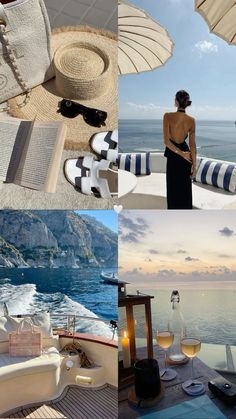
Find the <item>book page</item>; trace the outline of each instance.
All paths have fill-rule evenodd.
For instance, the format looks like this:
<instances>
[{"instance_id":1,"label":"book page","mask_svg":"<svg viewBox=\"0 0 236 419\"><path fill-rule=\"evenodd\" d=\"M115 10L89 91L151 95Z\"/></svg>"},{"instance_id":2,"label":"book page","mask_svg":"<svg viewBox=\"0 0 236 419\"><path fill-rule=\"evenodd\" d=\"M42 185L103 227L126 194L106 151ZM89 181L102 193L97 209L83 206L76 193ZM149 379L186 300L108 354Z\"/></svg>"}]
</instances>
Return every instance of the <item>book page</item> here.
<instances>
[{"instance_id":1,"label":"book page","mask_svg":"<svg viewBox=\"0 0 236 419\"><path fill-rule=\"evenodd\" d=\"M48 176L47 183L46 191L50 192L54 192L56 191L57 181L59 173L60 166L62 154L64 148L64 144L66 136L67 131L67 127L65 124L61 124L58 134L58 140L55 147L54 154L49 170Z\"/></svg>"},{"instance_id":2,"label":"book page","mask_svg":"<svg viewBox=\"0 0 236 419\"><path fill-rule=\"evenodd\" d=\"M37 190L48 191L48 179L57 143L60 139L59 133L62 124L57 122L52 122L44 123L35 121L28 144L24 151L22 159L15 178L14 183ZM58 164L60 164L62 152L62 149L61 152ZM63 139L63 145L64 143L64 137Z\"/></svg>"},{"instance_id":3,"label":"book page","mask_svg":"<svg viewBox=\"0 0 236 419\"><path fill-rule=\"evenodd\" d=\"M1 120L0 123L0 181L13 182L14 178L19 166L22 153L24 148L28 133L30 128L31 122L26 121L12 120L5 121Z\"/></svg>"}]
</instances>

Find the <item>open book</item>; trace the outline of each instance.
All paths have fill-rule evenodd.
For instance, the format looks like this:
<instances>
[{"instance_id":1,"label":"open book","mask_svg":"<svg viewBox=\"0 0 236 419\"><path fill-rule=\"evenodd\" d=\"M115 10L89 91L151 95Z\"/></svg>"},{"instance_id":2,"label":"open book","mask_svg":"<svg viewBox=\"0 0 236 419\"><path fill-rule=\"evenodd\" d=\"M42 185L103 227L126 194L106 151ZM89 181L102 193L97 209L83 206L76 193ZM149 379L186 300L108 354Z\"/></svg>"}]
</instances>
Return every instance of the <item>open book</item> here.
<instances>
[{"instance_id":1,"label":"open book","mask_svg":"<svg viewBox=\"0 0 236 419\"><path fill-rule=\"evenodd\" d=\"M40 122L5 119L0 121L0 180L7 183L11 183L37 190L48 192L55 192L66 133L66 127L63 123L55 122Z\"/></svg>"}]
</instances>

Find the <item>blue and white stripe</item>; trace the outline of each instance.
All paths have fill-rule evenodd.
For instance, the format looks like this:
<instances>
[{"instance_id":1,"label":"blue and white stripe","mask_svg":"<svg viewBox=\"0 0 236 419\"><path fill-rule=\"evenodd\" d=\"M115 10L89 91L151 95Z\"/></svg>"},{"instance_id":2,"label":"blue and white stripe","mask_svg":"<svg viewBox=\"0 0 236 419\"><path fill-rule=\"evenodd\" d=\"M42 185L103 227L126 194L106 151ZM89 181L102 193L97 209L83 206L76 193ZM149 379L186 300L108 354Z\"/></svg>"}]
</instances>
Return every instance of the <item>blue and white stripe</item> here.
<instances>
[{"instance_id":1,"label":"blue and white stripe","mask_svg":"<svg viewBox=\"0 0 236 419\"><path fill-rule=\"evenodd\" d=\"M139 175L150 175L151 172L150 167L150 153L146 153L132 154L121 153L118 157L118 168L124 170L129 171L134 174L138 176Z\"/></svg>"},{"instance_id":2,"label":"blue and white stripe","mask_svg":"<svg viewBox=\"0 0 236 419\"><path fill-rule=\"evenodd\" d=\"M225 190L230 192L235 193L236 189L236 167L234 164L225 162L226 163L206 159L202 159L199 164L196 177L196 181L205 184L211 185Z\"/></svg>"}]
</instances>

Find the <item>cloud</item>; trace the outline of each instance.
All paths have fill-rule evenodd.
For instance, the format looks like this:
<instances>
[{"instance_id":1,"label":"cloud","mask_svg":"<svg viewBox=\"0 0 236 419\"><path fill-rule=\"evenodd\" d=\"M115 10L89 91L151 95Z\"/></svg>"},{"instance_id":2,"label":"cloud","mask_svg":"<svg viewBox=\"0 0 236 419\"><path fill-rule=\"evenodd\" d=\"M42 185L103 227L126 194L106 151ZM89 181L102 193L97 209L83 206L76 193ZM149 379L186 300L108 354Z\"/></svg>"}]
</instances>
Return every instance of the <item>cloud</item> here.
<instances>
[{"instance_id":1,"label":"cloud","mask_svg":"<svg viewBox=\"0 0 236 419\"><path fill-rule=\"evenodd\" d=\"M226 237L230 237L234 235L234 231L228 228L229 227L225 227L221 230L219 230L219 232L222 236Z\"/></svg>"},{"instance_id":2,"label":"cloud","mask_svg":"<svg viewBox=\"0 0 236 419\"><path fill-rule=\"evenodd\" d=\"M205 41L201 41L197 42L194 46L194 49L197 49L201 54L208 53L217 53L218 51L218 46L210 41L204 40Z\"/></svg>"},{"instance_id":3,"label":"cloud","mask_svg":"<svg viewBox=\"0 0 236 419\"><path fill-rule=\"evenodd\" d=\"M155 255L159 253L156 249L149 249L149 253Z\"/></svg>"},{"instance_id":4,"label":"cloud","mask_svg":"<svg viewBox=\"0 0 236 419\"><path fill-rule=\"evenodd\" d=\"M158 271L157 274L154 275L158 275L167 276L172 276L177 274L176 271L175 271L171 269L162 269Z\"/></svg>"},{"instance_id":5,"label":"cloud","mask_svg":"<svg viewBox=\"0 0 236 419\"><path fill-rule=\"evenodd\" d=\"M165 112L173 112L173 106L169 106L154 104L136 103L130 102L126 102L120 110L120 119L136 119L140 118L145 119L162 119ZM221 106L219 105L211 105L207 104L203 105L194 105L194 103L191 107L191 111L197 119L201 119L205 120L214 119L212 120L222 119L222 114L225 120L235 120L236 106L228 105Z\"/></svg>"},{"instance_id":6,"label":"cloud","mask_svg":"<svg viewBox=\"0 0 236 419\"><path fill-rule=\"evenodd\" d=\"M145 262L152 262L152 259L150 258L145 258Z\"/></svg>"},{"instance_id":7,"label":"cloud","mask_svg":"<svg viewBox=\"0 0 236 419\"><path fill-rule=\"evenodd\" d=\"M182 249L180 249L176 252L179 254L185 254L188 252Z\"/></svg>"},{"instance_id":8,"label":"cloud","mask_svg":"<svg viewBox=\"0 0 236 419\"><path fill-rule=\"evenodd\" d=\"M196 270L191 273L185 272L178 272L171 269L164 269L158 270L154 273L150 273L143 271L141 271L136 268L132 270L126 272L122 272L121 275L122 280L129 282L134 285L141 285L145 287L150 286L157 286L161 282L167 285L173 283L180 285L187 283L194 285L199 283L202 281L211 282L213 283L217 281L222 285L225 282L229 281L235 283L236 270L231 270L225 266L220 268L213 271L206 269L204 271L200 270L201 271Z\"/></svg>"},{"instance_id":9,"label":"cloud","mask_svg":"<svg viewBox=\"0 0 236 419\"><path fill-rule=\"evenodd\" d=\"M137 111L150 112L156 112L160 111L162 112L169 111L173 108L171 108L167 106L160 105L151 103L145 104L136 103L132 102L127 102L128 107L132 108Z\"/></svg>"},{"instance_id":10,"label":"cloud","mask_svg":"<svg viewBox=\"0 0 236 419\"><path fill-rule=\"evenodd\" d=\"M140 274L139 270L136 268L133 269L129 271L125 272L125 275L131 276L135 275Z\"/></svg>"},{"instance_id":11,"label":"cloud","mask_svg":"<svg viewBox=\"0 0 236 419\"><path fill-rule=\"evenodd\" d=\"M193 261L199 261L199 259L198 258L194 258L189 256L185 258L185 261L188 262L193 262L191 261L195 262Z\"/></svg>"},{"instance_id":12,"label":"cloud","mask_svg":"<svg viewBox=\"0 0 236 419\"><path fill-rule=\"evenodd\" d=\"M149 227L147 223L143 218L139 217L135 219L136 218L130 218L122 214L119 217L119 237L123 242L134 243L139 243L140 239L144 238L149 230Z\"/></svg>"},{"instance_id":13,"label":"cloud","mask_svg":"<svg viewBox=\"0 0 236 419\"><path fill-rule=\"evenodd\" d=\"M235 258L235 256L227 254L225 254L221 253L223 254L218 254L218 257L222 258L226 258L230 259Z\"/></svg>"},{"instance_id":14,"label":"cloud","mask_svg":"<svg viewBox=\"0 0 236 419\"><path fill-rule=\"evenodd\" d=\"M168 106L164 104L152 103L137 103L129 101L128 100L119 110L119 118L130 119L128 118L134 119L132 118L140 117L143 119L157 119L162 118L164 113L173 111L173 106Z\"/></svg>"}]
</instances>

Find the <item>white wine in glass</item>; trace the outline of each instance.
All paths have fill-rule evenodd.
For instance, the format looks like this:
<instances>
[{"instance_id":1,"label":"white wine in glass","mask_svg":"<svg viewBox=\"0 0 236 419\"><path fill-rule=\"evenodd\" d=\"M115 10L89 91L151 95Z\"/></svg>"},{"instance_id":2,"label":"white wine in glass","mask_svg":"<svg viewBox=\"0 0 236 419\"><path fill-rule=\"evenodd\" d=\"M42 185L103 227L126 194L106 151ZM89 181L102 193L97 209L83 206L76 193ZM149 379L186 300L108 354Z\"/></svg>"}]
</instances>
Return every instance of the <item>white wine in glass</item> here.
<instances>
[{"instance_id":1,"label":"white wine in glass","mask_svg":"<svg viewBox=\"0 0 236 419\"><path fill-rule=\"evenodd\" d=\"M168 331L165 331L161 332L157 332L156 338L157 342L161 348L166 349L167 349L172 345L174 338L174 334L172 332Z\"/></svg>"},{"instance_id":2,"label":"white wine in glass","mask_svg":"<svg viewBox=\"0 0 236 419\"><path fill-rule=\"evenodd\" d=\"M202 394L206 391L205 390L204 384L199 381L195 380L194 377L193 360L199 352L201 348L201 341L199 337L199 336L194 327L194 333L189 332L189 333L186 332L184 337L181 340L181 350L185 356L186 355L191 361L191 378L183 383L182 386L183 390L189 395L195 396L198 395Z\"/></svg>"},{"instance_id":3,"label":"white wine in glass","mask_svg":"<svg viewBox=\"0 0 236 419\"><path fill-rule=\"evenodd\" d=\"M181 349L184 354L189 358L191 358L195 357L200 350L201 348L201 342L199 339L193 338L189 337L191 338L186 337L181 340Z\"/></svg>"},{"instance_id":4,"label":"white wine in glass","mask_svg":"<svg viewBox=\"0 0 236 419\"><path fill-rule=\"evenodd\" d=\"M173 344L174 336L173 332L172 332L168 330L160 331L158 329L156 336L156 340L158 344L165 352L165 368L160 370L160 374L161 380L165 381L169 381L174 379L177 375L176 371L167 367L167 363L166 361L168 348Z\"/></svg>"}]
</instances>

